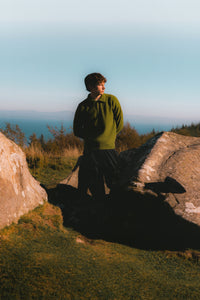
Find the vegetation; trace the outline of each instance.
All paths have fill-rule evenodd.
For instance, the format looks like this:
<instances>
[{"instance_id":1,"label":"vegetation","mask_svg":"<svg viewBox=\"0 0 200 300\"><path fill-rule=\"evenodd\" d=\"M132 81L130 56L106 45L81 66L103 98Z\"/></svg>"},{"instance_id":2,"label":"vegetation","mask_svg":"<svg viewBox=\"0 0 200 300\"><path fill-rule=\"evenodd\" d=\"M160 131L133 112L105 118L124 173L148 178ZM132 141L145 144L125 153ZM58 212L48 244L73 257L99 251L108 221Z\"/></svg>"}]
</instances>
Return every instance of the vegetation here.
<instances>
[{"instance_id":1,"label":"vegetation","mask_svg":"<svg viewBox=\"0 0 200 300\"><path fill-rule=\"evenodd\" d=\"M79 232L63 226L63 221L60 209L50 203L46 204L25 215L19 220L18 224L14 224L0 231L0 300L9 299L17 300L26 299L73 299L200 299L200 251L191 249L184 251L157 251L137 249L117 242L110 242L86 237ZM54 186L70 172L77 158L82 152L82 142L74 137L72 133L66 133L63 127L59 130L52 127L53 140L45 141L43 136L39 138L34 134L30 137L28 145L23 136L19 128L8 125L4 133L15 141L24 149L31 172L46 186L47 192L50 187ZM139 146L155 134L155 130L145 135L140 135L128 123L119 135L116 142L118 151ZM171 130L178 133L198 136L198 125L191 124L191 128L186 126Z\"/></svg>"},{"instance_id":2,"label":"vegetation","mask_svg":"<svg viewBox=\"0 0 200 300\"><path fill-rule=\"evenodd\" d=\"M62 124L60 129L47 126L52 136L52 138L46 141L43 135L38 138L34 132L27 140L24 134L18 125L11 125L10 123L6 123L5 129L0 129L1 132L20 146L24 150L31 173L37 179L44 185L48 187L53 187L55 184L68 176L76 162L77 158L83 153L83 141L75 136L72 131L68 133ZM135 128L128 123L125 123L124 127L117 137L116 142L116 150L119 152L132 148L137 148L143 144L157 133L154 129L148 133L139 135ZM177 133L189 136L200 136L200 122L199 124L183 125L180 127L172 128L171 131Z\"/></svg>"},{"instance_id":3,"label":"vegetation","mask_svg":"<svg viewBox=\"0 0 200 300\"><path fill-rule=\"evenodd\" d=\"M153 130L149 133L141 135L140 136L133 126L132 128L130 124L130 123L127 122L124 126L122 130L118 135L116 141L116 148L118 151L119 152L129 149L138 147L145 143L145 142L156 134L159 133L154 130Z\"/></svg>"},{"instance_id":4,"label":"vegetation","mask_svg":"<svg viewBox=\"0 0 200 300\"><path fill-rule=\"evenodd\" d=\"M75 164L78 157L82 154L83 144L81 140L74 136L72 132L66 134L66 130L62 125L60 129L56 127L54 128L48 127L53 137L46 142L42 134L38 139L35 133L34 133L29 137L29 141L25 138L25 134L21 130L18 125L11 125L10 123L6 123L5 129L0 129L0 131L4 134L10 139L16 143L22 148L26 155L27 160L30 171L34 177L47 187L53 187L60 181L68 176Z\"/></svg>"},{"instance_id":5,"label":"vegetation","mask_svg":"<svg viewBox=\"0 0 200 300\"><path fill-rule=\"evenodd\" d=\"M198 255L190 251L181 257L178 253L140 250L115 243L111 243L100 240L94 240L88 239L71 229L62 227L62 217L59 209L47 203L22 217L17 225L12 225L0 231L0 299L98 299L200 299L200 264L198 260Z\"/></svg>"},{"instance_id":6,"label":"vegetation","mask_svg":"<svg viewBox=\"0 0 200 300\"><path fill-rule=\"evenodd\" d=\"M172 128L171 132L172 131L173 132L187 136L189 136L200 137L200 123L195 124L193 123L190 125L183 125L180 127Z\"/></svg>"},{"instance_id":7,"label":"vegetation","mask_svg":"<svg viewBox=\"0 0 200 300\"><path fill-rule=\"evenodd\" d=\"M10 139L20 146L23 147L25 146L27 141L24 133L23 133L18 125L11 125L10 123L6 123L5 129L0 129L1 132Z\"/></svg>"},{"instance_id":8,"label":"vegetation","mask_svg":"<svg viewBox=\"0 0 200 300\"><path fill-rule=\"evenodd\" d=\"M20 146L26 154L27 161L32 175L44 185L48 187L53 187L58 182L67 177L75 164L77 159L83 153L83 141L80 139L74 136L73 132L67 132L63 125L59 129L48 126L48 128L52 136L52 138L46 141L43 135L38 138L34 132L27 141L25 135L19 127L18 125L11 125L10 123L6 123L5 129L0 129L1 132ZM138 147L157 133L154 130L150 133L139 135L136 130L127 123L117 137L116 144L116 148L118 152L132 148Z\"/></svg>"}]
</instances>

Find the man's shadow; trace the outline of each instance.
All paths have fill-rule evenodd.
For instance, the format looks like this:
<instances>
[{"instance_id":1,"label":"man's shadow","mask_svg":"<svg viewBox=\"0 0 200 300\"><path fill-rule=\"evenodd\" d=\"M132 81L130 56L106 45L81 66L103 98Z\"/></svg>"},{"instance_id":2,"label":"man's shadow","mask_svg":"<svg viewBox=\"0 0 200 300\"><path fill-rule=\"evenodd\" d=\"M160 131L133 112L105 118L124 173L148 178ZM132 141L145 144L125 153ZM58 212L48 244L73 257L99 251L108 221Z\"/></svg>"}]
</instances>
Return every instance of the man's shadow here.
<instances>
[{"instance_id":1,"label":"man's shadow","mask_svg":"<svg viewBox=\"0 0 200 300\"><path fill-rule=\"evenodd\" d=\"M184 250L189 248L196 249L200 249L200 227L175 214L173 210L165 200L163 193L184 193L185 189L173 178L167 177L165 181L145 184L145 187L148 191L143 193L133 190L125 191L121 189L117 189L100 201L95 201L91 196L81 199L77 190L71 186L62 184L53 189L47 190L50 203L59 206L62 210L64 222L64 226L70 227L91 239L102 239L111 242L115 242L138 248L157 250ZM151 189L152 193L148 192Z\"/></svg>"}]
</instances>

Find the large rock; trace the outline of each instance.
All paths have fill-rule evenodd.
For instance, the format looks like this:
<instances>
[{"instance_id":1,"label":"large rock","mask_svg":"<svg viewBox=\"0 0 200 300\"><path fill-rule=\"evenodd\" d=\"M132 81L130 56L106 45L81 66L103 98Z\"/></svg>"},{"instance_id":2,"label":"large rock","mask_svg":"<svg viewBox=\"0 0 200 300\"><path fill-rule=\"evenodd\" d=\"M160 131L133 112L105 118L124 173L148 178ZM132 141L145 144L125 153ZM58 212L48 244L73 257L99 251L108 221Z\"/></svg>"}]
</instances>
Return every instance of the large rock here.
<instances>
[{"instance_id":1,"label":"large rock","mask_svg":"<svg viewBox=\"0 0 200 300\"><path fill-rule=\"evenodd\" d=\"M4 227L11 224L13 222L17 222L20 217L24 214L38 206L39 204L43 204L47 199L47 195L46 192L40 185L31 175L28 168L25 155L23 151L13 142L0 133L0 228Z\"/></svg>"},{"instance_id":2,"label":"large rock","mask_svg":"<svg viewBox=\"0 0 200 300\"><path fill-rule=\"evenodd\" d=\"M170 205L175 214L180 216L184 219L200 226L200 138L190 137L180 135L170 132L165 132L159 134L148 141L147 143L136 149L127 150L120 153L120 177L117 186L123 190L132 189L138 193L159 196ZM78 179L77 175L78 169L77 167L75 170L63 183L77 188Z\"/></svg>"},{"instance_id":3,"label":"large rock","mask_svg":"<svg viewBox=\"0 0 200 300\"><path fill-rule=\"evenodd\" d=\"M175 213L185 219L200 226L200 138L190 137L180 135L170 132L164 132L166 133L161 133L151 139L145 144L139 148L122 152L120 156L123 163L120 184L123 185L132 184L133 188L142 191L150 190L159 195L165 196L165 200L172 208Z\"/></svg>"}]
</instances>

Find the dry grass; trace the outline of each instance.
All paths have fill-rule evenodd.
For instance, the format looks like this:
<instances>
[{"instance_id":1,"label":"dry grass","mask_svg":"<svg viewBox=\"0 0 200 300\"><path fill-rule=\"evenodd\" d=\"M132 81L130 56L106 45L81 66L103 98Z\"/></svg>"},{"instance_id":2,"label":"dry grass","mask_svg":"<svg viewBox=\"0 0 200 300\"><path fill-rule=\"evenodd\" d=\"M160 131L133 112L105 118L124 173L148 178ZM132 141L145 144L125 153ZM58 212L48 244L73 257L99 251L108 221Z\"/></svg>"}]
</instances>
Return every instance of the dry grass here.
<instances>
[{"instance_id":1,"label":"dry grass","mask_svg":"<svg viewBox=\"0 0 200 300\"><path fill-rule=\"evenodd\" d=\"M25 154L34 158L37 157L42 157L46 154L48 153L44 153L43 149L42 151L40 147L34 145L30 145L30 146L24 149Z\"/></svg>"},{"instance_id":2,"label":"dry grass","mask_svg":"<svg viewBox=\"0 0 200 300\"><path fill-rule=\"evenodd\" d=\"M78 148L69 147L69 148L64 149L63 154L64 157L77 158L82 155L82 150L81 150Z\"/></svg>"},{"instance_id":3,"label":"dry grass","mask_svg":"<svg viewBox=\"0 0 200 300\"><path fill-rule=\"evenodd\" d=\"M31 157L33 159L37 159L37 158L41 160L47 160L56 156L58 156L58 154L50 153L46 152L38 146L34 145L30 145L30 146L24 149L24 151L27 157ZM80 148L70 147L66 147L68 148L63 149L62 157L74 158L78 158L81 154L82 156L82 150L78 149Z\"/></svg>"},{"instance_id":4,"label":"dry grass","mask_svg":"<svg viewBox=\"0 0 200 300\"><path fill-rule=\"evenodd\" d=\"M73 168L76 163L77 159L82 153L78 148L72 148L64 149L62 155L52 153L48 153L43 150L39 147L33 145L28 147L24 150L30 171L33 176L42 184L49 188L54 187L61 181L67 177Z\"/></svg>"},{"instance_id":5,"label":"dry grass","mask_svg":"<svg viewBox=\"0 0 200 300\"><path fill-rule=\"evenodd\" d=\"M35 174L39 171L49 168L51 168L55 169L57 165L64 161L69 160L74 160L78 159L79 156L82 155L82 151L78 148L70 147L63 149L62 154L56 154L52 152L49 153L43 150L40 146L35 145L31 145L25 149L24 150L29 167L33 172Z\"/></svg>"}]
</instances>

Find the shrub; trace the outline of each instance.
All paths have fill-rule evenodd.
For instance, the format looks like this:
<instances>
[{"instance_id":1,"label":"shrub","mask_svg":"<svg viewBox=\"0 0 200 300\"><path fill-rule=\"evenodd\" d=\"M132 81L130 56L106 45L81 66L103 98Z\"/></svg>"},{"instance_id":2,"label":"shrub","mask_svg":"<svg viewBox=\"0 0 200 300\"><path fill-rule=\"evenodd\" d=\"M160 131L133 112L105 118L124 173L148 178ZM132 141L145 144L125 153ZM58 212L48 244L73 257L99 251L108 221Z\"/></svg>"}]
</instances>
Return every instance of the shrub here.
<instances>
[{"instance_id":1,"label":"shrub","mask_svg":"<svg viewBox=\"0 0 200 300\"><path fill-rule=\"evenodd\" d=\"M43 168L48 165L49 161L50 155L42 150L40 146L39 144L39 146L32 144L30 146L25 149L24 149L26 156L27 161L30 168L33 169L39 168L39 169Z\"/></svg>"},{"instance_id":2,"label":"shrub","mask_svg":"<svg viewBox=\"0 0 200 300\"><path fill-rule=\"evenodd\" d=\"M54 138L53 140L51 139L46 143L45 148L46 151L55 153L60 154L62 155L65 151L67 149L78 149L79 152L83 150L83 141L81 140L72 133L74 132L66 133L66 130L62 124L60 129L59 130L56 126L55 128L48 126L48 128L50 132L53 136Z\"/></svg>"},{"instance_id":3,"label":"shrub","mask_svg":"<svg viewBox=\"0 0 200 300\"><path fill-rule=\"evenodd\" d=\"M180 127L177 126L176 128L172 128L172 130L171 131L179 134L187 136L191 136L200 137L200 123L195 124L193 123L190 125L184 125L184 124Z\"/></svg>"},{"instance_id":4,"label":"shrub","mask_svg":"<svg viewBox=\"0 0 200 300\"><path fill-rule=\"evenodd\" d=\"M116 148L119 152L122 151L132 148L135 148L140 146L141 144L141 140L139 135L135 128L130 126L131 125L127 122L124 126L122 130L118 135L116 139Z\"/></svg>"},{"instance_id":5,"label":"shrub","mask_svg":"<svg viewBox=\"0 0 200 300\"><path fill-rule=\"evenodd\" d=\"M0 128L0 131L7 137L13 141L21 147L24 148L27 144L27 140L25 136L25 135L17 124L15 125L11 125L10 123L6 123L6 125L5 129Z\"/></svg>"}]
</instances>

